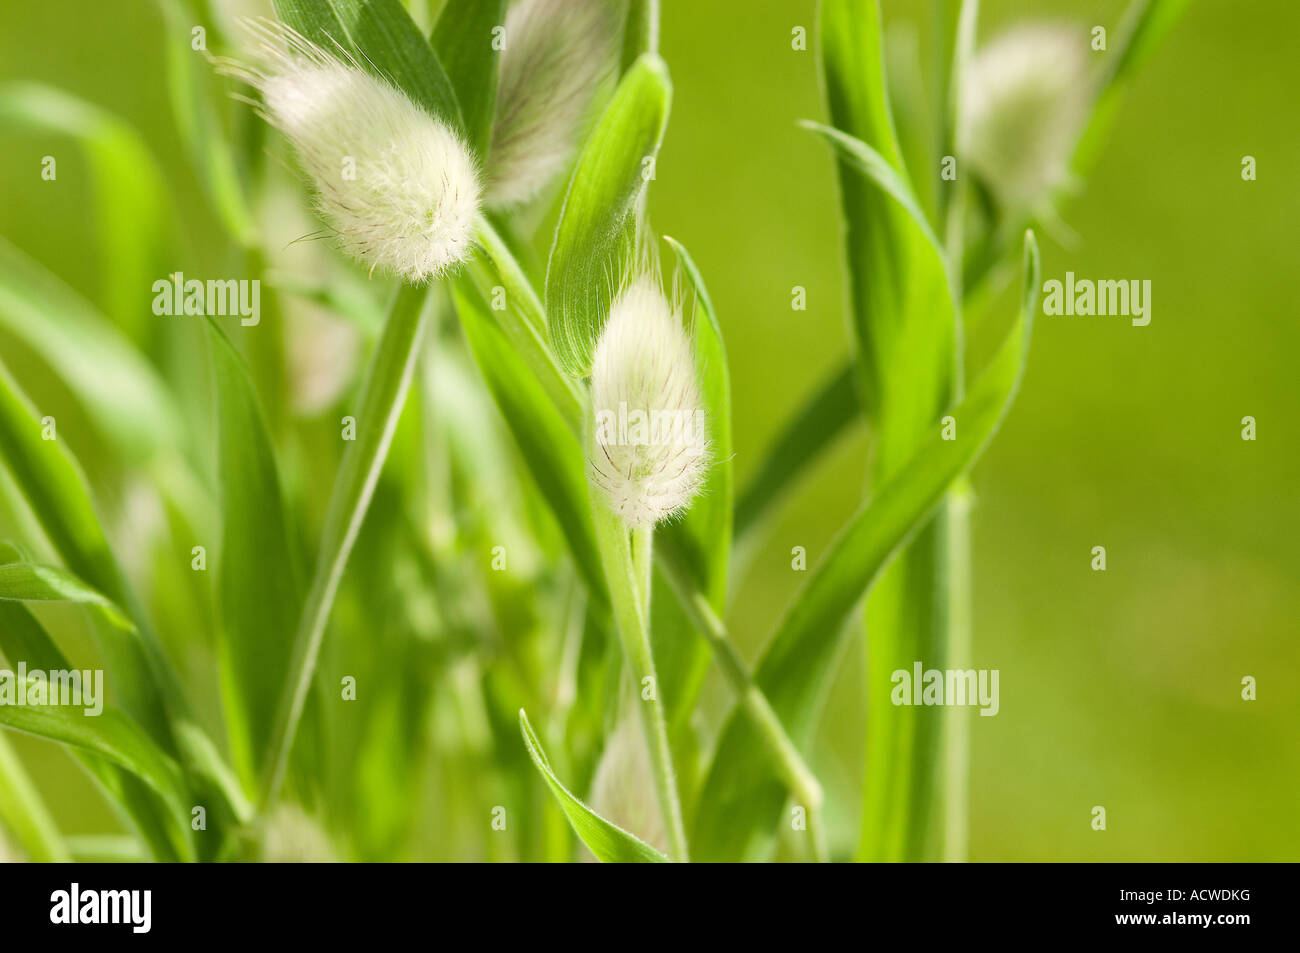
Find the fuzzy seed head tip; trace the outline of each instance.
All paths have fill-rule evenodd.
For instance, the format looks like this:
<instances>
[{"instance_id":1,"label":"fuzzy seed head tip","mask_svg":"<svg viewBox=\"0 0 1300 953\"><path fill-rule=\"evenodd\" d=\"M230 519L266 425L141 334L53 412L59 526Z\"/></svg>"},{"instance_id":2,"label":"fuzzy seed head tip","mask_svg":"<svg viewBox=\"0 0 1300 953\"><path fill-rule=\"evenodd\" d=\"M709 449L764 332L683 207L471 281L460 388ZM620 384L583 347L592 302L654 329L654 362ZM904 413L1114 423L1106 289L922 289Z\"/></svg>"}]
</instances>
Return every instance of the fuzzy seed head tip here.
<instances>
[{"instance_id":1,"label":"fuzzy seed head tip","mask_svg":"<svg viewBox=\"0 0 1300 953\"><path fill-rule=\"evenodd\" d=\"M703 485L709 462L709 441L692 346L682 326L681 315L664 296L655 279L644 277L635 280L616 296L595 351L591 378L594 434L589 455L589 476L615 512L631 525L647 526L680 514Z\"/></svg>"},{"instance_id":2,"label":"fuzzy seed head tip","mask_svg":"<svg viewBox=\"0 0 1300 953\"><path fill-rule=\"evenodd\" d=\"M483 193L473 154L455 131L391 84L369 73L343 51L326 51L283 25L264 21L251 27L261 39L266 65L260 69L225 63L225 70L249 82L262 93L264 117L288 138L315 190L317 209L335 233L340 247L363 264L417 283L437 276L469 257L473 244L473 225Z\"/></svg>"}]
</instances>

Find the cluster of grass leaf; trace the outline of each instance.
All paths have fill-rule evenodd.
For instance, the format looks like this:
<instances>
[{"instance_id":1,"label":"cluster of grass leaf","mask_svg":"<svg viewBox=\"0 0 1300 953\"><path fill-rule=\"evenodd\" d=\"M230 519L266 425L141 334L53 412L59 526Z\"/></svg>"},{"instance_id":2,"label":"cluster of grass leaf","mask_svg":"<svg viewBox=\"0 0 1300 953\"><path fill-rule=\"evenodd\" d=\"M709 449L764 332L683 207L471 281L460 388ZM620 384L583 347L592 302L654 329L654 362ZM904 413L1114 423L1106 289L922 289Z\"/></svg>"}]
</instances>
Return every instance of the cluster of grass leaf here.
<instances>
[{"instance_id":1,"label":"cluster of grass leaf","mask_svg":"<svg viewBox=\"0 0 1300 953\"><path fill-rule=\"evenodd\" d=\"M91 668L91 660L67 658L39 603L83 605L113 703L98 720L56 708L0 708L0 724L65 745L121 815L133 839L66 839L0 733L0 821L33 860L105 855L200 861L257 857L284 840L285 803L312 817L339 856L366 859L472 856L574 860L580 842L600 860L666 860L668 855L594 810L584 799L619 717L642 702L628 682L653 675L652 761L640 795L682 815L665 848L676 859L730 860L766 858L792 804L809 819L798 856L827 857L820 787L805 765L825 690L867 591L871 672L961 656L964 500L958 488L1004 418L1024 370L1039 280L1036 245L1024 236L1020 308L993 359L967 375L960 318L1010 255L1007 237L1031 223L990 220L966 235L958 198L919 200L885 92L879 12L875 0L822 0L821 47L832 126L808 124L839 160L857 355L793 419L748 488L734 488L726 349L704 278L681 243L666 240L694 308L692 334L715 460L704 489L681 520L659 527L652 550L593 500L584 468L585 373L651 187L644 172L669 127L670 69L656 51L658 2L628 2L621 60L561 190L554 235L531 236L527 216L481 215L474 259L449 278L421 287L364 279L341 262L323 282L275 268L257 204L281 184L259 158L265 134L188 47L189 24L206 23L211 50L230 48L199 0L157 0L168 27L169 82L178 128L241 276L263 280L263 324L242 329L210 317L157 330L137 315L163 248L184 232L165 212L165 186L145 142L114 118L43 86L0 89L0 113L46 134L74 137L96 173L106 289L88 302L1 242L0 324L49 365L129 478L146 481L164 516L155 529L132 528L149 557L124 566L121 535L104 524L103 477L83 471L66 428L50 441L14 367L0 370L0 455L33 538L0 548L0 657L33 669ZM275 0L277 16L311 40L340 48L467 137L482 159L490 136L498 56L487 39L504 17L505 0L449 0L426 33L398 0ZM869 496L816 566L751 666L736 651L726 625L731 553L840 431L865 417L875 443ZM951 816L964 810L958 734L870 690L863 857L927 857L937 840L934 804ZM368 357L327 410L307 420L289 413L283 315L290 300L313 302L352 326ZM1177 4L1135 2L1127 43L1098 92L1098 119ZM712 661L735 695L716 745L702 751L692 716ZM944 63L962 63L973 42L977 3L944 3ZM336 420L354 417L356 440L339 441ZM208 549L206 570L190 569L193 545ZM956 440L940 437L941 416L957 419Z\"/></svg>"}]
</instances>

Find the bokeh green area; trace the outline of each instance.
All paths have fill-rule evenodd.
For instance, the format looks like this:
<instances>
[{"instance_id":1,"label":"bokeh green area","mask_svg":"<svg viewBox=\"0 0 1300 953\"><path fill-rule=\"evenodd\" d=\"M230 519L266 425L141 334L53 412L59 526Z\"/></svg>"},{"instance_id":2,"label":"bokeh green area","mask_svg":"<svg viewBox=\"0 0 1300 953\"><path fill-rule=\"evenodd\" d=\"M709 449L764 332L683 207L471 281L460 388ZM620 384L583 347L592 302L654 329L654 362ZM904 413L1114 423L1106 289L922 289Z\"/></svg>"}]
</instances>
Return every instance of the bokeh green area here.
<instances>
[{"instance_id":1,"label":"bokeh green area","mask_svg":"<svg viewBox=\"0 0 1300 953\"><path fill-rule=\"evenodd\" d=\"M1300 285L1293 225L1300 217L1297 182L1300 7L1289 0L1198 0L1132 84L1098 165L1064 214L1070 229L1042 237L1044 277L1140 278L1152 281L1152 323L1134 328L1122 317L1039 317L1026 380L1008 421L974 473L975 666L1000 670L1001 712L972 720L971 853L974 860L1283 860L1300 856L1300 544L1300 402L1296 396ZM832 163L823 145L795 125L797 118L824 119L815 54L813 0L664 0L661 47L674 79L673 111L650 202L654 227L686 243L706 277L727 342L732 376L737 474L742 487L783 422L848 354L845 278ZM166 99L161 20L148 0L70 0L33 5L6 0L0 20L0 80L36 78L117 113L144 133L166 174L172 205L199 262L224 261L224 239L186 161ZM862 497L869 435L859 432L841 441L762 529L736 582L729 622L751 659L805 577L791 570L791 547L804 545L813 564ZM91 197L76 150L0 129L0 234L92 299L101 285ZM864 700L860 644L855 644L839 671L812 759L829 792L830 826L838 856L852 852L860 803ZM73 764L48 745L20 743L65 830L90 833L116 823ZM1124 4L1118 0L983 0L981 39L1019 18L1046 18L1115 28ZM3 357L31 395L75 430L76 402L16 342L0 333ZM928 2L884 2L891 40L930 52ZM971 353L985 355L1012 315L1014 294L1006 290L977 327ZM95 487L116 484L117 464L102 446L77 446ZM716 672L705 686L705 723L717 726L731 697ZM58 187L39 178L41 155L60 155ZM1241 180L1242 156L1257 157L1258 181ZM44 616L77 636L75 612ZM791 29L808 28L809 50L791 49ZM1092 547L1107 548L1106 572L1090 569ZM1093 806L1107 808L1107 830L1090 829ZM792 287L807 289L807 311L791 310ZM1241 419L1256 418L1258 440L1241 440ZM1241 679L1257 679L1257 700L1241 700ZM23 536L22 525L2 525L0 537ZM456 839L442 838L438 856L452 856Z\"/></svg>"}]
</instances>

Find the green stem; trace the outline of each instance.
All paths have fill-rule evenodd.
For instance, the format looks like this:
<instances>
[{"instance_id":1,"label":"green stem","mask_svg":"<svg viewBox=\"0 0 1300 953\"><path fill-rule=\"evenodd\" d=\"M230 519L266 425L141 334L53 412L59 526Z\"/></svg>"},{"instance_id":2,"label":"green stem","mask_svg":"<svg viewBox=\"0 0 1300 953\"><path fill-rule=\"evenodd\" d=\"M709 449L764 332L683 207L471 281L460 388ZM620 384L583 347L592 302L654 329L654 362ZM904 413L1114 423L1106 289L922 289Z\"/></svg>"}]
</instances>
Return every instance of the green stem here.
<instances>
[{"instance_id":1,"label":"green stem","mask_svg":"<svg viewBox=\"0 0 1300 953\"><path fill-rule=\"evenodd\" d=\"M708 642L726 679L737 697L737 702L762 741L774 766L793 797L807 812L809 832L812 836L812 853L816 861L824 862L829 858L822 817L824 795L820 784L803 759L765 695L756 683L730 638L725 624L716 614L704 593L690 583L681 566L669 558L661 557L659 565L677 593L679 602L693 626Z\"/></svg>"},{"instance_id":2,"label":"green stem","mask_svg":"<svg viewBox=\"0 0 1300 953\"><path fill-rule=\"evenodd\" d=\"M664 714L654 665L649 628L649 567L653 544L653 526L632 530L633 540L629 540L629 529L619 516L610 511L601 500L593 498L593 513L612 606L625 654L637 684L642 722L649 750L656 791L668 836L670 857L678 861L689 861L689 853ZM651 693L648 699L644 693L648 687Z\"/></svg>"},{"instance_id":3,"label":"green stem","mask_svg":"<svg viewBox=\"0 0 1300 953\"><path fill-rule=\"evenodd\" d=\"M949 519L949 541L948 560L949 596L947 663L950 668L964 670L970 666L972 651L972 617L970 536L969 517L971 494L966 486L951 491L947 500ZM960 705L946 709L945 771L943 805L944 822L943 859L949 862L965 862L968 858L969 822L968 814L969 776L970 711Z\"/></svg>"},{"instance_id":4,"label":"green stem","mask_svg":"<svg viewBox=\"0 0 1300 953\"><path fill-rule=\"evenodd\" d=\"M403 285L398 291L365 380L357 422L357 440L349 446L334 485L312 584L299 622L289 668L280 699L263 778L261 806L264 811L274 804L283 781L298 725L315 669L324 632L342 574L362 523L393 437L414 371L426 310L427 287Z\"/></svg>"}]
</instances>

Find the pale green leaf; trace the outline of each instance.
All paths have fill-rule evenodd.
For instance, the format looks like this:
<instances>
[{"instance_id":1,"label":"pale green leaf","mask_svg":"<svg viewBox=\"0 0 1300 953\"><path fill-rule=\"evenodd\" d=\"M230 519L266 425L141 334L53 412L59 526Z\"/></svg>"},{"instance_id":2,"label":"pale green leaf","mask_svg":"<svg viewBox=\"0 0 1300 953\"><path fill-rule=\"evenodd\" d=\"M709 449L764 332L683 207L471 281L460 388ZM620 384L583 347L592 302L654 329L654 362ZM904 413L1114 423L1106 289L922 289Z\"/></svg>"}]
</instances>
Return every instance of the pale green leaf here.
<instances>
[{"instance_id":1,"label":"pale green leaf","mask_svg":"<svg viewBox=\"0 0 1300 953\"><path fill-rule=\"evenodd\" d=\"M5 240L0 237L0 325L25 343L58 374L102 433L131 461L141 461L161 450L173 450L183 442L183 431L176 407L160 376L113 324L73 290Z\"/></svg>"},{"instance_id":2,"label":"pale green leaf","mask_svg":"<svg viewBox=\"0 0 1300 953\"><path fill-rule=\"evenodd\" d=\"M627 71L581 151L568 188L548 262L545 295L551 342L560 364L570 374L581 377L589 373L596 342L606 320L612 297L633 262L635 219L664 134L672 94L667 67L657 55L645 54Z\"/></svg>"},{"instance_id":3,"label":"pale green leaf","mask_svg":"<svg viewBox=\"0 0 1300 953\"><path fill-rule=\"evenodd\" d=\"M571 793L556 777L523 709L520 709L520 729L529 754L577 835L601 862L646 862L659 863L668 862L668 858L633 835L598 815Z\"/></svg>"},{"instance_id":4,"label":"pale green leaf","mask_svg":"<svg viewBox=\"0 0 1300 953\"><path fill-rule=\"evenodd\" d=\"M927 521L953 482L969 470L997 430L1014 397L1025 367L1039 280L1038 250L1031 234L1026 236L1024 290L1019 316L1003 345L962 402L949 412L957 421L956 440L944 440L937 421L910 460L882 485L837 538L782 621L757 666L755 680L796 745L806 751L819 715L822 697L849 633L844 623L887 563ZM692 840L699 860L736 860L760 856L775 828L787 792L761 751L748 720L734 710L719 741L700 802Z\"/></svg>"}]
</instances>

